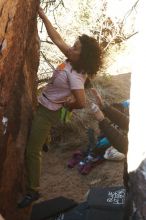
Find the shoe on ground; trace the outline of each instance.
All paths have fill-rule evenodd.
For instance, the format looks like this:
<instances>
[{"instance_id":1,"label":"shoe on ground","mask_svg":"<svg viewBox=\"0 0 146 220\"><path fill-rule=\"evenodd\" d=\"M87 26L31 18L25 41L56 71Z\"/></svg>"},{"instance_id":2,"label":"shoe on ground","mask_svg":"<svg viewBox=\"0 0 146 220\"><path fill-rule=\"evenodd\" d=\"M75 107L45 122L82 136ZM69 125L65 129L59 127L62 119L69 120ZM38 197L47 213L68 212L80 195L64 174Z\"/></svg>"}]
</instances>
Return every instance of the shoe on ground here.
<instances>
[{"instance_id":1,"label":"shoe on ground","mask_svg":"<svg viewBox=\"0 0 146 220\"><path fill-rule=\"evenodd\" d=\"M122 153L121 153L116 149L112 146L110 147L105 151L104 158L108 160L112 160L119 161L124 159L125 157L126 156Z\"/></svg>"},{"instance_id":2,"label":"shoe on ground","mask_svg":"<svg viewBox=\"0 0 146 220\"><path fill-rule=\"evenodd\" d=\"M93 158L93 159L89 161L85 164L83 165L85 166L81 167L83 168L78 171L83 175L85 175L89 174L92 169L96 166L104 161L103 157L99 156L95 157L97 158Z\"/></svg>"},{"instance_id":3,"label":"shoe on ground","mask_svg":"<svg viewBox=\"0 0 146 220\"><path fill-rule=\"evenodd\" d=\"M69 160L67 164L68 168L72 168L80 162L83 157L83 153L79 150L75 152L73 153L75 154L73 154L71 159Z\"/></svg>"},{"instance_id":4,"label":"shoe on ground","mask_svg":"<svg viewBox=\"0 0 146 220\"><path fill-rule=\"evenodd\" d=\"M30 205L31 205L31 203L39 199L40 198L40 194L37 192L30 192L32 193L27 193L23 198L18 204L18 208L24 208Z\"/></svg>"}]
</instances>

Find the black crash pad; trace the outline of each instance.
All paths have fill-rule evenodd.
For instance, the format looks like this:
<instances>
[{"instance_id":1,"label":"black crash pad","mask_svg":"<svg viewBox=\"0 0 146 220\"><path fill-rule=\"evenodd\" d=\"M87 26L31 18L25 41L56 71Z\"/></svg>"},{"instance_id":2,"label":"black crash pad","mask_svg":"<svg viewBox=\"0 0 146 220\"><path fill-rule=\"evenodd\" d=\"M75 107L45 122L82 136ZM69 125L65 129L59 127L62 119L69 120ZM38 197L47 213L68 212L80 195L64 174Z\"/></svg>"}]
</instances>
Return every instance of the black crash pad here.
<instances>
[{"instance_id":1,"label":"black crash pad","mask_svg":"<svg viewBox=\"0 0 146 220\"><path fill-rule=\"evenodd\" d=\"M102 220L123 220L124 214L124 212L120 210L105 210L90 208L87 212L85 220L99 220L97 219Z\"/></svg>"},{"instance_id":2,"label":"black crash pad","mask_svg":"<svg viewBox=\"0 0 146 220\"><path fill-rule=\"evenodd\" d=\"M34 204L32 208L32 211L30 220L43 220L48 219L48 218L56 215L60 213L62 213L78 205L74 200L63 197L59 197L52 199L48 200L38 203Z\"/></svg>"},{"instance_id":3,"label":"black crash pad","mask_svg":"<svg viewBox=\"0 0 146 220\"><path fill-rule=\"evenodd\" d=\"M117 186L115 187L108 187L104 188L100 187L91 188L87 199L89 207L93 208L102 209L111 209L116 210L114 209L123 210L125 207L126 193L126 189L122 186Z\"/></svg>"}]
</instances>

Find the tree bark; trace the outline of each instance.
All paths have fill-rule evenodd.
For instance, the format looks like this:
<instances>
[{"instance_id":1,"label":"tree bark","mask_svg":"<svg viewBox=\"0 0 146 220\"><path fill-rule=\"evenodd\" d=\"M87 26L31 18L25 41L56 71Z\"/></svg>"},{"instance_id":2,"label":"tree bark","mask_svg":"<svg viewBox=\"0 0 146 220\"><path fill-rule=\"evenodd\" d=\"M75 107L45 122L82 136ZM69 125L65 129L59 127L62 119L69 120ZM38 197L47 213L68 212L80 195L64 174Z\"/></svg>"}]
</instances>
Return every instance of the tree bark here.
<instances>
[{"instance_id":1,"label":"tree bark","mask_svg":"<svg viewBox=\"0 0 146 220\"><path fill-rule=\"evenodd\" d=\"M0 3L0 212L6 220L25 220L29 219L30 208L23 210L17 210L17 203L20 198L20 195L24 192L25 186L25 148L28 135L28 131L31 123L32 113L35 108L36 104L37 73L39 62L39 40L37 30L37 13L39 1L35 0L1 0Z\"/></svg>"}]
</instances>

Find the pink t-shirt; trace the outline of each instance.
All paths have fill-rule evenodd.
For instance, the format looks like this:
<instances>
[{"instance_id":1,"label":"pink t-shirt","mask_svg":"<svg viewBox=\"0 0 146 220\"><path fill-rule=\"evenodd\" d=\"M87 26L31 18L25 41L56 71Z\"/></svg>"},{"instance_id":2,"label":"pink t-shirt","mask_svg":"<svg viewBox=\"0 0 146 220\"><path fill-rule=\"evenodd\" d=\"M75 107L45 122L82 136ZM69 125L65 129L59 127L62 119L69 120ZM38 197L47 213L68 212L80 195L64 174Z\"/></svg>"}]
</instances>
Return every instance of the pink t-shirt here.
<instances>
[{"instance_id":1,"label":"pink t-shirt","mask_svg":"<svg viewBox=\"0 0 146 220\"><path fill-rule=\"evenodd\" d=\"M38 102L48 109L55 111L61 108L67 97L71 96L71 90L82 89L84 89L84 85L86 78L86 74L79 73L76 71L72 69L72 67L69 62L65 61L65 62L58 66L56 70L54 70L53 75L50 79L48 83L44 88L42 91L41 95L38 98Z\"/></svg>"}]
</instances>

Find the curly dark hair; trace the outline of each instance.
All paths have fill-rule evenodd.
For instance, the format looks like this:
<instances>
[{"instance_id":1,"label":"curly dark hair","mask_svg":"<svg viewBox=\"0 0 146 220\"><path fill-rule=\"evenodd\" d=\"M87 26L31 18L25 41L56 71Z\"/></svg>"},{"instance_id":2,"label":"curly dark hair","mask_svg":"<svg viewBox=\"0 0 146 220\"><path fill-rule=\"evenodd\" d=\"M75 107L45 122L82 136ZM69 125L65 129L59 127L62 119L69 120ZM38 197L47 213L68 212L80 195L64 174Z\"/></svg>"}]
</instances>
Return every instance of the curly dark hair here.
<instances>
[{"instance_id":1,"label":"curly dark hair","mask_svg":"<svg viewBox=\"0 0 146 220\"><path fill-rule=\"evenodd\" d=\"M83 73L87 73L89 77L90 75L92 78L92 76L97 74L97 72L100 68L102 64L102 51L98 43L95 38L91 37L88 36L88 35L82 34L84 35L79 36L79 39L81 43L81 52L80 57L77 63L72 64L73 68L78 71L78 72L83 71Z\"/></svg>"}]
</instances>

